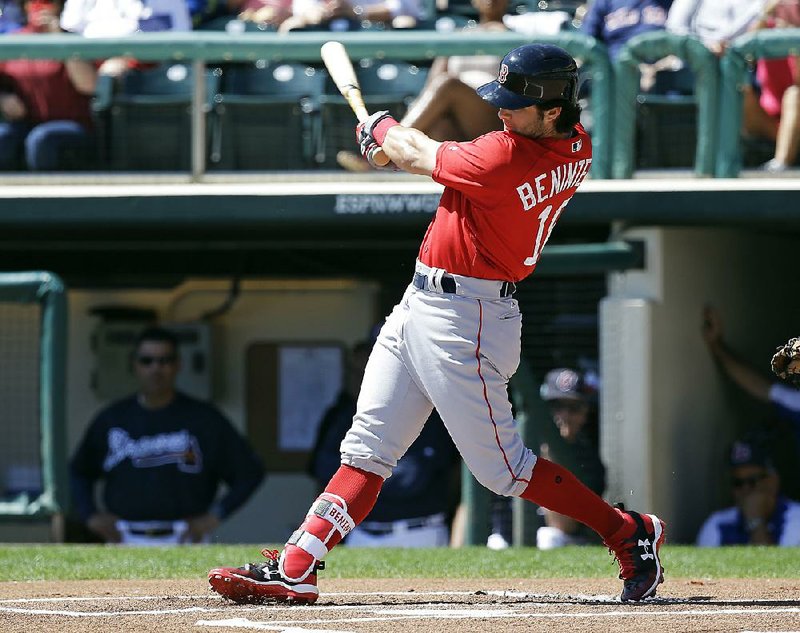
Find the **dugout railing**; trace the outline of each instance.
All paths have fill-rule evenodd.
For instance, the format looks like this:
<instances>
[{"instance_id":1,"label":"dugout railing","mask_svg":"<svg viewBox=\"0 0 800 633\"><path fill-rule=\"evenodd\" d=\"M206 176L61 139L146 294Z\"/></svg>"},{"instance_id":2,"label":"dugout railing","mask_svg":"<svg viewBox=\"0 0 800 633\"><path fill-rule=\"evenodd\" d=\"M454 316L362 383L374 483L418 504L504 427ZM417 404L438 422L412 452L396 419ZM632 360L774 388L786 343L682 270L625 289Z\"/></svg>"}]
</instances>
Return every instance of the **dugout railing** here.
<instances>
[{"instance_id":1,"label":"dugout railing","mask_svg":"<svg viewBox=\"0 0 800 633\"><path fill-rule=\"evenodd\" d=\"M63 514L67 504L65 405L65 378L67 335L67 306L65 285L55 273L34 271L28 272L0 273L0 306L28 306L30 310L0 313L0 336L4 349L2 388L0 392L0 426L4 439L1 455L4 494L0 503L0 519L17 519L56 516ZM28 480L24 486L12 485L10 474L21 462L26 464ZM29 375L15 379L15 374L24 364L30 367ZM27 435L26 446L19 446L18 441L21 434ZM20 386L27 390L27 396L20 396ZM20 337L21 331L34 334ZM29 401L18 403L21 397Z\"/></svg>"}]
</instances>

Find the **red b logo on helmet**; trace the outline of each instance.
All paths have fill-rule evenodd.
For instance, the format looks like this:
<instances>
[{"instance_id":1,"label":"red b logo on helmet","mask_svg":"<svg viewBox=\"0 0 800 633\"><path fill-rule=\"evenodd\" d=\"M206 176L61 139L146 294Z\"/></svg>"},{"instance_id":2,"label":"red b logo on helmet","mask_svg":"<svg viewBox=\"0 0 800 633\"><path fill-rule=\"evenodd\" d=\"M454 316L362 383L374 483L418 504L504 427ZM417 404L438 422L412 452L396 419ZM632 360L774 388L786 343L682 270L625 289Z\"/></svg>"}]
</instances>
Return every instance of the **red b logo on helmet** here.
<instances>
[{"instance_id":1,"label":"red b logo on helmet","mask_svg":"<svg viewBox=\"0 0 800 633\"><path fill-rule=\"evenodd\" d=\"M503 63L504 64L501 64L499 73L498 80L500 83L504 83L507 78L509 70L507 65Z\"/></svg>"}]
</instances>

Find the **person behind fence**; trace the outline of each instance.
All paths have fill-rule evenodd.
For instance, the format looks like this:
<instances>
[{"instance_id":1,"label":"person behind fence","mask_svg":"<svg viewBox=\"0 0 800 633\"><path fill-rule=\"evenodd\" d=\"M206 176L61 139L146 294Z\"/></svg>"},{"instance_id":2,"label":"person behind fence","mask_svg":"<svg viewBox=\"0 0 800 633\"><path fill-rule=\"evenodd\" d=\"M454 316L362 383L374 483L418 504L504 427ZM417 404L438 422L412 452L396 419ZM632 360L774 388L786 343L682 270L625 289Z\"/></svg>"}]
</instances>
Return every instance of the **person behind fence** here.
<instances>
[{"instance_id":1,"label":"person behind fence","mask_svg":"<svg viewBox=\"0 0 800 633\"><path fill-rule=\"evenodd\" d=\"M606 45L611 59L615 59L624 45L634 36L653 31L660 31L665 29L668 12L673 0L592 0L589 4L580 26L581 32L590 35Z\"/></svg>"},{"instance_id":2,"label":"person behind fence","mask_svg":"<svg viewBox=\"0 0 800 633\"><path fill-rule=\"evenodd\" d=\"M712 513L700 528L696 541L697 546L709 547L729 545L765 545L800 546L800 503L790 500L781 494L779 476L765 447L756 436L747 436L732 443L729 455L730 490L734 501L734 506Z\"/></svg>"},{"instance_id":3,"label":"person behind fence","mask_svg":"<svg viewBox=\"0 0 800 633\"><path fill-rule=\"evenodd\" d=\"M592 374L580 372L570 368L557 368L547 373L540 390L541 397L547 404L552 415L551 423L544 423L540 428L540 454L574 473L583 483L598 495L602 495L606 485L606 469L600 458L598 444L597 383ZM537 529L537 548L546 550L564 546L599 542L591 531L582 524L569 517L542 508L545 525Z\"/></svg>"},{"instance_id":4,"label":"person behind fence","mask_svg":"<svg viewBox=\"0 0 800 633\"><path fill-rule=\"evenodd\" d=\"M296 30L326 30L337 31L360 30L366 25L378 24L390 28L411 28L421 19L422 13L421 3L417 0L361 0L357 2L348 0L293 0L291 16L284 20L278 29L280 33Z\"/></svg>"},{"instance_id":5,"label":"person behind fence","mask_svg":"<svg viewBox=\"0 0 800 633\"><path fill-rule=\"evenodd\" d=\"M193 29L186 0L150 0L144 3L139 0L66 0L60 19L61 28L65 31L78 34L88 38L126 37L138 32L187 31ZM153 64L142 63L129 56L114 56L103 61L98 70L99 74L117 77L132 69L149 67Z\"/></svg>"},{"instance_id":6,"label":"person behind fence","mask_svg":"<svg viewBox=\"0 0 800 633\"><path fill-rule=\"evenodd\" d=\"M208 541L216 528L249 499L264 478L264 466L248 443L216 407L177 391L175 384L180 365L178 340L174 332L154 326L144 330L136 340L132 362L139 387L136 393L113 403L100 411L88 427L70 463L70 485L75 509L89 530L105 542L152 545ZM102 509L95 503L95 485L101 481L104 485ZM221 484L227 489L220 497Z\"/></svg>"},{"instance_id":7,"label":"person behind fence","mask_svg":"<svg viewBox=\"0 0 800 633\"><path fill-rule=\"evenodd\" d=\"M773 407L779 418L791 424L795 437L797 448L800 455L800 389L785 381L768 378L743 359L725 341L721 316L718 310L710 305L703 309L702 334L711 355L717 362L727 377L742 390L754 398Z\"/></svg>"},{"instance_id":8,"label":"person behind fence","mask_svg":"<svg viewBox=\"0 0 800 633\"><path fill-rule=\"evenodd\" d=\"M16 31L24 26L25 18L20 3L16 0L0 0L0 34L2 34Z\"/></svg>"},{"instance_id":9,"label":"person behind fence","mask_svg":"<svg viewBox=\"0 0 800 633\"><path fill-rule=\"evenodd\" d=\"M33 171L56 171L84 166L91 161L93 146L91 100L96 88L97 72L94 64L80 59L50 60L23 58L0 61L0 170L16 170L24 166ZM59 23L60 3L47 0L27 0L24 4L27 25L15 32L22 34L61 34Z\"/></svg>"},{"instance_id":10,"label":"person behind fence","mask_svg":"<svg viewBox=\"0 0 800 633\"><path fill-rule=\"evenodd\" d=\"M446 547L450 542L448 520L452 507L453 474L458 464L456 449L440 418L434 410L418 437L398 463L391 476L386 482L381 495L365 520L351 531L345 543L352 547ZM309 461L308 470L318 483L321 492L326 484L341 465L340 445L352 423L359 389L368 358L373 345L372 341L363 341L356 344L351 351L347 383L336 401L325 414L319 428L317 440Z\"/></svg>"},{"instance_id":11,"label":"person behind fence","mask_svg":"<svg viewBox=\"0 0 800 633\"><path fill-rule=\"evenodd\" d=\"M766 0L673 0L667 18L666 27L668 31L682 35L692 35L700 39L709 50L721 59L732 40L748 31L766 6Z\"/></svg>"},{"instance_id":12,"label":"person behind fence","mask_svg":"<svg viewBox=\"0 0 800 633\"><path fill-rule=\"evenodd\" d=\"M774 173L784 171L795 163L800 147L800 65L797 54L776 58L763 58L756 60L752 83L743 86L743 115L744 133L752 137L766 139L776 144L773 157L761 166L763 170ZM769 28L795 28L800 26L800 0L772 0L753 26L753 30Z\"/></svg>"}]
</instances>

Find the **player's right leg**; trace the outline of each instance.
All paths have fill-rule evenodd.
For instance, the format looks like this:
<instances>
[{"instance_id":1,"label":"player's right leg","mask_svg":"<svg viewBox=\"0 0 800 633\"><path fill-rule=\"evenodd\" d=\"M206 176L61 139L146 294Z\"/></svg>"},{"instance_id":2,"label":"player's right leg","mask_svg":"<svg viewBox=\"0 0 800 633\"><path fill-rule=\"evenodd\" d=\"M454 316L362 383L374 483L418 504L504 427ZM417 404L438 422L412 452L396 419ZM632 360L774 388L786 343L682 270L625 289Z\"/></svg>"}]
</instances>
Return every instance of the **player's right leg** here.
<instances>
[{"instance_id":1,"label":"player's right leg","mask_svg":"<svg viewBox=\"0 0 800 633\"><path fill-rule=\"evenodd\" d=\"M420 291L412 300L412 308L428 317L408 324L405 342L416 366L428 370L422 375L423 383L467 465L479 482L497 494L522 497L552 511L571 517L596 531L616 556L625 585L622 594L623 600L638 600L652 595L663 578L659 549L664 540L664 524L657 517L616 510L566 469L545 459L536 457L523 443L516 428L507 392L507 384L519 358L520 326L516 304L511 301L457 298ZM431 340L448 341L446 346L431 345ZM451 309L437 309L449 304Z\"/></svg>"},{"instance_id":2,"label":"player's right leg","mask_svg":"<svg viewBox=\"0 0 800 633\"><path fill-rule=\"evenodd\" d=\"M660 549L665 540L665 524L657 516L641 514L613 507L581 482L569 471L561 466L540 457L536 462L529 484L520 496L547 509L572 518L590 527L602 537L605 544L614 555L620 567L620 578L624 582L621 597L623 601L635 601L654 596L658 585L663 581L664 575L660 557Z\"/></svg>"}]
</instances>

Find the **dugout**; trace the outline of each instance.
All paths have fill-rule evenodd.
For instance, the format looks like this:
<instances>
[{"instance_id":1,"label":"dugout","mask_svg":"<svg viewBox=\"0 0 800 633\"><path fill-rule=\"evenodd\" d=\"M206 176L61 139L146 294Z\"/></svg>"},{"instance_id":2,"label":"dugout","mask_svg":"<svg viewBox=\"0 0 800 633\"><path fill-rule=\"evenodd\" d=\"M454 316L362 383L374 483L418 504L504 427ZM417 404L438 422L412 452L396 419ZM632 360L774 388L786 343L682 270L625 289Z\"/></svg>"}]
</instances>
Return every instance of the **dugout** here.
<instances>
[{"instance_id":1,"label":"dugout","mask_svg":"<svg viewBox=\"0 0 800 633\"><path fill-rule=\"evenodd\" d=\"M670 525L674 541L691 541L701 520L725 502L724 443L747 426L760 423L769 414L730 387L715 368L700 338L700 313L707 301L721 309L730 342L766 373L773 348L796 331L800 302L790 291L794 273L790 260L800 227L794 206L799 185L791 179L708 180L652 178L623 181L589 181L582 187L552 237L537 275L521 285L519 296L525 317L525 356L536 375L550 369L540 365L596 354L603 383L601 402L602 453L609 470L609 499L658 511ZM90 384L96 362L89 341L100 320L96 308L112 306L152 310L166 322L210 322L210 396L243 430L248 428L247 350L255 343L353 344L385 315L410 277L416 248L438 197L438 185L410 176L392 174L376 179L310 177L257 182L129 185L8 185L0 193L0 271L50 270L65 281L69 309L64 452L71 453L92 413L104 403ZM218 532L222 542L269 542L285 540L315 494L311 481L293 461L272 472L256 497ZM48 540L48 532L5 522L0 525L3 540ZM553 325L554 313L579 315L560 330ZM10 434L20 422L11 416L3 416ZM2 323L16 318L0 309ZM568 356L554 358L557 349L568 350ZM285 499L276 515L275 499Z\"/></svg>"}]
</instances>

